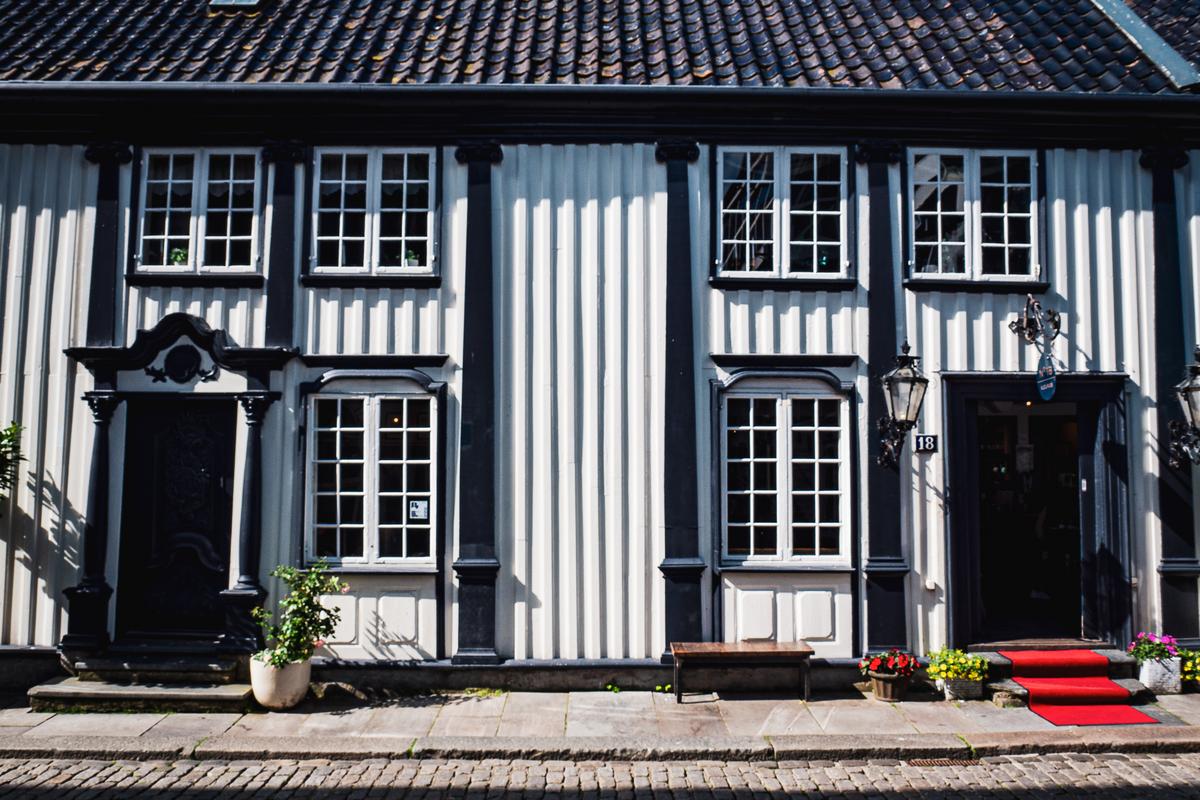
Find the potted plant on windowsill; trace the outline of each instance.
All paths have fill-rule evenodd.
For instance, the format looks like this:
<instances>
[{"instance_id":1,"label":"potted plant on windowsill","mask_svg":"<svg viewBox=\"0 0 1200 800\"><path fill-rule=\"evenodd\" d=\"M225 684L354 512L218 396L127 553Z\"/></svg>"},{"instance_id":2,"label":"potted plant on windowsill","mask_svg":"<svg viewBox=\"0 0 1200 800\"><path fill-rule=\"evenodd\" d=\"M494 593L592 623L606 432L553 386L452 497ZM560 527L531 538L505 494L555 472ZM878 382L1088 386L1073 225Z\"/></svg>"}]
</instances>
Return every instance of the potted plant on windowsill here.
<instances>
[{"instance_id":1,"label":"potted plant on windowsill","mask_svg":"<svg viewBox=\"0 0 1200 800\"><path fill-rule=\"evenodd\" d=\"M327 573L328 564L322 559L306 570L281 565L270 573L286 586L287 592L279 602L278 622L274 621L273 615L264 608L255 608L254 615L266 633L267 647L253 656L250 665L251 684L255 700L264 707L277 710L289 708L299 703L307 693L311 674L311 658L315 649L324 646L324 641L334 630L340 619L340 610L326 607L321 602L321 596L346 592L350 589L343 581Z\"/></svg>"},{"instance_id":2,"label":"potted plant on windowsill","mask_svg":"<svg viewBox=\"0 0 1200 800\"><path fill-rule=\"evenodd\" d=\"M946 700L970 700L981 699L983 695L983 683L986 678L988 670L987 660L983 656L966 654L963 650L944 648L928 655L928 675L936 681L938 688L943 690Z\"/></svg>"},{"instance_id":3,"label":"potted plant on windowsill","mask_svg":"<svg viewBox=\"0 0 1200 800\"><path fill-rule=\"evenodd\" d=\"M861 673L869 677L875 699L887 701L902 701L905 697L913 674L920 666L918 659L912 654L894 648L883 653L869 654L860 660L859 667Z\"/></svg>"},{"instance_id":4,"label":"potted plant on windowsill","mask_svg":"<svg viewBox=\"0 0 1200 800\"><path fill-rule=\"evenodd\" d=\"M408 249L405 253L405 265L408 267L417 267L421 266L420 259L413 249Z\"/></svg>"},{"instance_id":5,"label":"potted plant on windowsill","mask_svg":"<svg viewBox=\"0 0 1200 800\"><path fill-rule=\"evenodd\" d=\"M1155 694L1177 694L1181 692L1181 667L1178 644L1175 637L1144 632L1140 632L1128 646L1128 653L1138 660L1139 668L1139 681Z\"/></svg>"}]
</instances>

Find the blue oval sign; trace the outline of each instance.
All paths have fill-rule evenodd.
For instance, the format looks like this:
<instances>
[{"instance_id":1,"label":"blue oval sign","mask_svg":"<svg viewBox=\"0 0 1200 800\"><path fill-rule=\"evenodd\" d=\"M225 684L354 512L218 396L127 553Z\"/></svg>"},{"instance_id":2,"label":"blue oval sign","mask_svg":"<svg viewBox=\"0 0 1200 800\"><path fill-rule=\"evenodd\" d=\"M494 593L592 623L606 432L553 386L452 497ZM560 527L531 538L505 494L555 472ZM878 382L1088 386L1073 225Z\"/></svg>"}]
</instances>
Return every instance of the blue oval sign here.
<instances>
[{"instance_id":1,"label":"blue oval sign","mask_svg":"<svg viewBox=\"0 0 1200 800\"><path fill-rule=\"evenodd\" d=\"M1038 391L1042 400L1048 401L1052 399L1056 390L1056 370L1054 360L1051 354L1047 353L1042 355L1039 361L1036 379Z\"/></svg>"}]
</instances>

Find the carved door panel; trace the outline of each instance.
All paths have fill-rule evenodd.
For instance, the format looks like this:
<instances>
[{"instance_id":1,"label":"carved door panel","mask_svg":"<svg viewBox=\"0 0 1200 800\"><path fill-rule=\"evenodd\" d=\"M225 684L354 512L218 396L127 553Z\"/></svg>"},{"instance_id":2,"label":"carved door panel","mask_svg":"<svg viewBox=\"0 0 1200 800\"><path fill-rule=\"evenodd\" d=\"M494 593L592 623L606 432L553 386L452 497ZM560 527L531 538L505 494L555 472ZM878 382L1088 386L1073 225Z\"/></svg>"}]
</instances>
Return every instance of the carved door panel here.
<instances>
[{"instance_id":1,"label":"carved door panel","mask_svg":"<svg viewBox=\"0 0 1200 800\"><path fill-rule=\"evenodd\" d=\"M117 633L123 638L214 638L223 629L223 608L218 594L228 586L235 407L233 400L160 398L131 400L128 405L119 578L117 588Z\"/></svg>"}]
</instances>

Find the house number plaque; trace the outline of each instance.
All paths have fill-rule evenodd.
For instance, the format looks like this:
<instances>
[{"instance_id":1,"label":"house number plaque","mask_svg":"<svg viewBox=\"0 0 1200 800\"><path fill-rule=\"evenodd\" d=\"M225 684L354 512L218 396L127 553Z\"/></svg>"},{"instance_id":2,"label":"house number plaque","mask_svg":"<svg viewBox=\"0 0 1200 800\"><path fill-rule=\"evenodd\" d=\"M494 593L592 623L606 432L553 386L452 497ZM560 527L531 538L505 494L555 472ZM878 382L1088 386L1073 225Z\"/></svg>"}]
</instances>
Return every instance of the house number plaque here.
<instances>
[{"instance_id":1,"label":"house number plaque","mask_svg":"<svg viewBox=\"0 0 1200 800\"><path fill-rule=\"evenodd\" d=\"M933 434L918 433L914 435L914 451L917 453L934 453L938 452L938 436Z\"/></svg>"}]
</instances>

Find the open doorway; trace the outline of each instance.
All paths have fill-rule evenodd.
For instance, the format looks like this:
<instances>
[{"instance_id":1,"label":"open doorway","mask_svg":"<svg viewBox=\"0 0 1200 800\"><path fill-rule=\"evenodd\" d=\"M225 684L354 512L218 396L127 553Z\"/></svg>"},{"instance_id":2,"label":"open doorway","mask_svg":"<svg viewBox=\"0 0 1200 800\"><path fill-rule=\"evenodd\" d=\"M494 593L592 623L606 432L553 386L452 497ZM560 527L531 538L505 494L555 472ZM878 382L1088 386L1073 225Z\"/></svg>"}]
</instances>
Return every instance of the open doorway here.
<instances>
[{"instance_id":1,"label":"open doorway","mask_svg":"<svg viewBox=\"0 0 1200 800\"><path fill-rule=\"evenodd\" d=\"M1124 400L1126 378L1122 375L1060 374L1056 394L1050 403L1039 399L1033 374L944 373L946 421L946 500L949 513L948 547L951 643L967 648L1017 640L1127 641L1131 635L1132 598L1128 517L1129 473Z\"/></svg>"},{"instance_id":2,"label":"open doorway","mask_svg":"<svg viewBox=\"0 0 1200 800\"><path fill-rule=\"evenodd\" d=\"M1021 638L1069 638L1081 636L1080 558L1081 552L1078 447L1078 429L1075 404L1002 401L978 404L979 468L978 476L982 622L980 635L988 641L1004 641Z\"/></svg>"}]
</instances>

